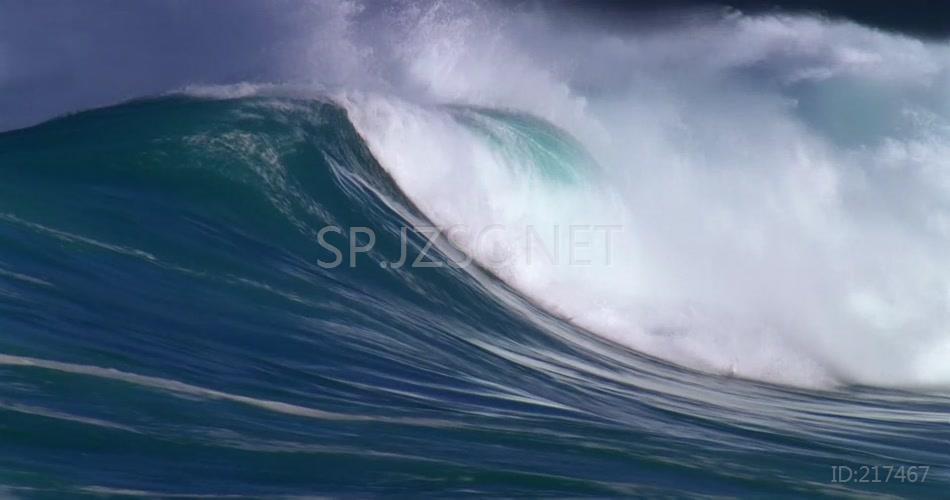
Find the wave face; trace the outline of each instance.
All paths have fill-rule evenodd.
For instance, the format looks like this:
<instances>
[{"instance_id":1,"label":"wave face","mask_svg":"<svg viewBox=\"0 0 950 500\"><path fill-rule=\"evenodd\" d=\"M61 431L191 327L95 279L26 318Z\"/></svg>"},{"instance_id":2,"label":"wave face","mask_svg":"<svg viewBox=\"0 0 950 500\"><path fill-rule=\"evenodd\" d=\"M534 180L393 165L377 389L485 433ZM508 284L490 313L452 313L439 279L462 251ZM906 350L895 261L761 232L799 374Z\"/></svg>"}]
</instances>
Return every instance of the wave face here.
<instances>
[{"instance_id":1,"label":"wave face","mask_svg":"<svg viewBox=\"0 0 950 500\"><path fill-rule=\"evenodd\" d=\"M290 96L328 99L343 108L376 160L427 219L452 233L453 244L531 301L555 315L637 351L698 370L803 387L824 388L850 384L943 388L950 386L950 269L945 265L950 243L950 185L945 168L950 132L950 46L814 16L744 15L738 12L688 11L672 20L648 19L625 28L551 8L471 2L395 3L376 8L354 1L326 1L266 10L265 17L243 4L221 20L236 27L262 16L273 35L254 53L221 54L218 44L200 44L183 59L183 69L202 65L203 71L180 73L156 66L101 82L110 72L94 57L78 78L96 92L73 106L183 89L186 94L205 97ZM111 31L78 37L77 58L108 46L109 60L147 60L156 43L117 44L134 17ZM252 64L261 80L286 82L210 86L253 71L236 61ZM56 92L42 106L71 95Z\"/></svg>"},{"instance_id":2,"label":"wave face","mask_svg":"<svg viewBox=\"0 0 950 500\"><path fill-rule=\"evenodd\" d=\"M381 267L401 255L401 227L426 225L425 204L412 203L393 181L409 182L394 164L387 173L370 153L383 145L364 142L343 108L327 100L263 97L222 100L170 97L85 112L0 136L0 287L4 314L0 315L1 482L9 495L293 495L299 494L608 495L824 493L831 495L860 491L869 485L830 483L831 466L877 462L932 465L927 483L913 485L914 494L939 494L946 489L946 396L868 388L819 393L709 375L660 362L574 326L525 300L497 277L470 267ZM495 173L545 185L525 206L546 203L558 191L584 202L595 167L558 130L538 120L477 109L451 108L436 113L446 133L465 134L500 158L535 158L522 169ZM327 225L370 228L378 243L352 267L323 268L317 263L335 259L316 234ZM409 232L408 259L416 258L426 246L426 235ZM874 484L872 492L906 494L909 484ZM547 208L568 214L577 207L566 204ZM429 258L451 258L434 248Z\"/></svg>"}]
</instances>

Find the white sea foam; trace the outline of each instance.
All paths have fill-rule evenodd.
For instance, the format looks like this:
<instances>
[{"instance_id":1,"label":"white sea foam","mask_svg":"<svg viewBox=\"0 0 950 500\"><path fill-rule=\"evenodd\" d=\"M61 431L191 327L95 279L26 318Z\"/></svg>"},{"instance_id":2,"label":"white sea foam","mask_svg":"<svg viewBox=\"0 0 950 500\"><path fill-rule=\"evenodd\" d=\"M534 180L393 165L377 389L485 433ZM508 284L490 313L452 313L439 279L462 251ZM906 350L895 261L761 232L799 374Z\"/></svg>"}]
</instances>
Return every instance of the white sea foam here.
<instances>
[{"instance_id":1,"label":"white sea foam","mask_svg":"<svg viewBox=\"0 0 950 500\"><path fill-rule=\"evenodd\" d=\"M341 91L338 98L376 156L409 196L440 226L503 227L493 238L456 241L511 284L547 308L581 325L645 352L689 366L739 376L802 385L854 382L881 385L950 384L950 265L950 154L949 46L810 17L729 15L657 32L602 33L581 25L568 28L536 12L523 16L439 3L430 9L404 14L399 50L387 55L399 63L402 91ZM538 175L517 139L489 141L458 117L458 104L531 113L574 135L597 160L598 168L585 171L586 182L563 184ZM610 262L595 259L589 266L526 261L526 228L579 225L623 225ZM496 259L499 252L521 258Z\"/></svg>"}]
</instances>

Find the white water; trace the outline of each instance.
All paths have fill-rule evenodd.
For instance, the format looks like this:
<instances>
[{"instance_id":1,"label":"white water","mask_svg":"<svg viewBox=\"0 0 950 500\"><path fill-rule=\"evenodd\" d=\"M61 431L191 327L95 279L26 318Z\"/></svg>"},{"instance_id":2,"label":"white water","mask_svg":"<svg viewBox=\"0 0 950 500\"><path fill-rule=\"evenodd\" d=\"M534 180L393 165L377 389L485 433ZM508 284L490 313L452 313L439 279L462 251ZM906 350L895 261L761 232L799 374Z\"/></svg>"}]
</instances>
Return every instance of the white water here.
<instances>
[{"instance_id":1,"label":"white water","mask_svg":"<svg viewBox=\"0 0 950 500\"><path fill-rule=\"evenodd\" d=\"M504 14L452 4L405 14L394 60L400 69L399 91L341 92L339 99L381 163L422 210L441 226L468 228L456 243L535 301L582 326L647 353L685 365L716 372L799 385L854 382L878 385L950 384L950 106L949 47L816 18L720 16L667 30L605 34L540 15ZM464 104L520 111L541 117L579 139L600 164L583 183L557 183L520 164L518 137L498 147L455 118L458 111L443 104ZM607 257L603 235L582 232L575 245L594 243L572 262L564 256L569 225L622 225ZM528 225L561 250L559 263L543 259L528 246ZM495 225L503 227L478 240L470 235ZM562 230L555 245L552 227Z\"/></svg>"}]
</instances>

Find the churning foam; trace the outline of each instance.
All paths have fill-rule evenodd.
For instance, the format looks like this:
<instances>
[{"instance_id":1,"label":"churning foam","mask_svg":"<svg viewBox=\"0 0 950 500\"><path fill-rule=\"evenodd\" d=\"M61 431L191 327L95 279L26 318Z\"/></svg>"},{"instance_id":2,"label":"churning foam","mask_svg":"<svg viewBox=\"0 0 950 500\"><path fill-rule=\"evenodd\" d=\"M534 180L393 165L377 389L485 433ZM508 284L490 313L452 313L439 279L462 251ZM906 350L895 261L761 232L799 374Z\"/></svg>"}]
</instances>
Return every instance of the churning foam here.
<instances>
[{"instance_id":1,"label":"churning foam","mask_svg":"<svg viewBox=\"0 0 950 500\"><path fill-rule=\"evenodd\" d=\"M439 4L403 15L397 50L386 54L399 82L386 92L342 90L337 97L378 159L422 210L442 227L503 228L487 239L458 238L459 245L534 300L585 327L653 355L706 370L799 385L822 385L841 381L883 385L950 384L950 78L949 46L811 17L725 15L659 31L602 32L589 25L568 26L539 12L501 14L473 6ZM536 115L580 141L595 160L597 168L582 168L582 182L559 182L537 172L550 166L534 165L551 145L505 131L505 120L487 123L497 133L487 134L460 118L458 105L508 110ZM584 264L528 259L528 230L571 226L620 225L622 230L611 243L612 258Z\"/></svg>"}]
</instances>

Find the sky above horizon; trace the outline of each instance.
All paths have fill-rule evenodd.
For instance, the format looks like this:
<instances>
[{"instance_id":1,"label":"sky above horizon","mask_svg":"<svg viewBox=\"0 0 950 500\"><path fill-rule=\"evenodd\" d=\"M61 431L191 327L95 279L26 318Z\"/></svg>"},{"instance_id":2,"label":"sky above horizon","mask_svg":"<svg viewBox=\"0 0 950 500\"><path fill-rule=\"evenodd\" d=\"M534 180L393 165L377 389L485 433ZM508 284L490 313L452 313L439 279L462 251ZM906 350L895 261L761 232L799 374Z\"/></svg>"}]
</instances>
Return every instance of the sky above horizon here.
<instances>
[{"instance_id":1,"label":"sky above horizon","mask_svg":"<svg viewBox=\"0 0 950 500\"><path fill-rule=\"evenodd\" d=\"M305 54L309 46L328 42L310 34L322 31L314 28L324 22L340 2L307 2L283 0L264 3L248 0L225 2L168 0L148 0L131 3L117 0L96 0L84 2L0 0L0 121L0 131L25 127L65 113L161 93L190 84L221 84L241 82L298 82L310 77L287 54ZM584 18L609 28L654 27L679 20L690 12L734 8L746 13L816 12L914 36L945 37L950 33L950 3L924 0L896 3L870 0L865 2L801 0L762 1L748 0L673 0L658 8L655 2L608 0L589 1L559 0L552 2L524 0L521 7L565 10L567 19ZM396 3L405 7L406 2L372 2L367 9L383 14Z\"/></svg>"}]
</instances>

